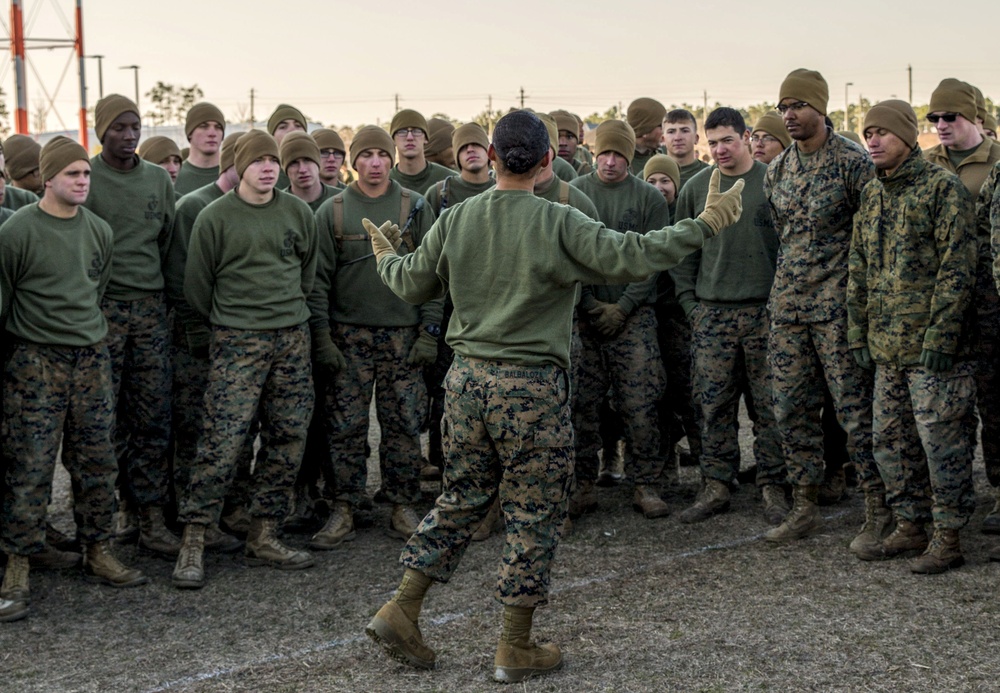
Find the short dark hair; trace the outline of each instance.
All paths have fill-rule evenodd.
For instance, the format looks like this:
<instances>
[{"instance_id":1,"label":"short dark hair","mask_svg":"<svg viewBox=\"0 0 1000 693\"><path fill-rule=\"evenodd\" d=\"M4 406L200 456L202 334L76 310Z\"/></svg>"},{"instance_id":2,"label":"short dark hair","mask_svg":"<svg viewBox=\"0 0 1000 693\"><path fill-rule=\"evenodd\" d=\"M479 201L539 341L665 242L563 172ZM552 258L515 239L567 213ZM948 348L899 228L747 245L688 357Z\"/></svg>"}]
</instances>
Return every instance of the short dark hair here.
<instances>
[{"instance_id":1,"label":"short dark hair","mask_svg":"<svg viewBox=\"0 0 1000 693\"><path fill-rule=\"evenodd\" d=\"M499 164L512 173L521 174L530 172L532 168L539 164L550 148L549 134L545 125L537 115L524 110L518 110L503 116L498 122L493 132L492 144Z\"/></svg>"},{"instance_id":2,"label":"short dark hair","mask_svg":"<svg viewBox=\"0 0 1000 693\"><path fill-rule=\"evenodd\" d=\"M731 127L738 135L742 135L747 129L746 123L740 112L732 108L726 107L721 107L712 111L707 118L704 126L706 131L720 127Z\"/></svg>"},{"instance_id":3,"label":"short dark hair","mask_svg":"<svg viewBox=\"0 0 1000 693\"><path fill-rule=\"evenodd\" d=\"M665 116L664 121L671 124L675 124L685 122L691 122L697 129L697 122L694 115L689 111L682 108L669 110Z\"/></svg>"}]
</instances>

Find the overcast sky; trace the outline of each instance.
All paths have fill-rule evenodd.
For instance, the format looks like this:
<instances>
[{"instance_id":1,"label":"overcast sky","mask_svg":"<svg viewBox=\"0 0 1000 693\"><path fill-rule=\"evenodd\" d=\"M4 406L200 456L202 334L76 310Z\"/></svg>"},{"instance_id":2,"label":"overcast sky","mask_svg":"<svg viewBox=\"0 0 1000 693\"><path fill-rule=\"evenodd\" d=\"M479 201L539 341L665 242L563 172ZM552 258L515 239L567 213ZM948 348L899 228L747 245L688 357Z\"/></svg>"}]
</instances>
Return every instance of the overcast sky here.
<instances>
[{"instance_id":1,"label":"overcast sky","mask_svg":"<svg viewBox=\"0 0 1000 693\"><path fill-rule=\"evenodd\" d=\"M144 95L157 80L187 87L196 83L231 118L249 106L251 87L256 91L255 115L264 121L278 103L292 103L314 121L339 126L390 120L397 93L400 106L467 120L485 109L492 94L494 110L519 104L519 89L525 88L525 105L541 110L565 108L584 116L647 95L665 103L701 103L706 89L709 102L737 106L776 100L779 84L788 71L802 66L822 71L831 88L830 110L842 109L847 81L850 99L907 98L907 65L913 65L913 101L926 104L933 87L944 77L957 77L978 85L988 96L1000 100L1000 73L996 51L1000 6L995 0L928 1L842 0L838 3L730 2L509 0L494 3L471 0L398 1L209 0L83 0L85 51L103 55L104 91L134 96L132 73L119 66L138 64L143 112L150 107ZM72 37L73 0L23 0L28 38ZM55 90L71 53L68 49L30 51L28 77L30 112ZM76 128L79 100L76 62L72 62L56 98L56 110L68 128ZM0 81L13 114L14 75L9 54L0 61ZM97 60L86 60L90 104L98 97ZM49 129L62 129L54 112L48 119ZM6 35L10 12L2 11Z\"/></svg>"}]
</instances>

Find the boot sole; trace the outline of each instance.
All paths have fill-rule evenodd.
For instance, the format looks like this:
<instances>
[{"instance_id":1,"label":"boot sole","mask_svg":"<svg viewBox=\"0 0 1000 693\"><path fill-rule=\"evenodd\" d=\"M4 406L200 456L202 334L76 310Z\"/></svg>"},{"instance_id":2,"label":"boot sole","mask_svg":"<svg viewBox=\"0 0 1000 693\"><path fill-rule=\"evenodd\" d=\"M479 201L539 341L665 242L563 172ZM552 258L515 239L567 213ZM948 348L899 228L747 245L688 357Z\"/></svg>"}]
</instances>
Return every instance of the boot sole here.
<instances>
[{"instance_id":1,"label":"boot sole","mask_svg":"<svg viewBox=\"0 0 1000 693\"><path fill-rule=\"evenodd\" d=\"M708 509L699 513L697 516L685 516L683 511L678 516L678 521L685 524L693 524L705 521L717 515L725 513L730 510L730 502L728 501L722 505L712 509Z\"/></svg>"},{"instance_id":2,"label":"boot sole","mask_svg":"<svg viewBox=\"0 0 1000 693\"><path fill-rule=\"evenodd\" d=\"M301 570L313 567L316 563L311 558L305 562L297 563L283 563L261 558L245 556L246 564L250 567L270 567L287 571Z\"/></svg>"},{"instance_id":3,"label":"boot sole","mask_svg":"<svg viewBox=\"0 0 1000 693\"><path fill-rule=\"evenodd\" d=\"M413 655L406 651L395 632L385 624L380 618L376 617L365 627L365 632L368 637L381 647L384 652L399 663L415 668L425 670L434 670L435 662L426 660Z\"/></svg>"},{"instance_id":4,"label":"boot sole","mask_svg":"<svg viewBox=\"0 0 1000 693\"><path fill-rule=\"evenodd\" d=\"M99 584L116 588L129 588L144 585L148 583L148 577L144 575L131 581L121 583L96 575L89 574L85 576L85 580L93 584Z\"/></svg>"},{"instance_id":5,"label":"boot sole","mask_svg":"<svg viewBox=\"0 0 1000 693\"><path fill-rule=\"evenodd\" d=\"M499 683L518 683L532 677L544 675L555 672L561 669L562 665L562 659L558 663L552 667L546 668L539 668L527 667L523 668L505 667L499 666L495 668L494 676L494 680Z\"/></svg>"},{"instance_id":6,"label":"boot sole","mask_svg":"<svg viewBox=\"0 0 1000 693\"><path fill-rule=\"evenodd\" d=\"M643 510L641 506L637 504L633 504L633 509L643 515L645 519L656 519L666 517L670 514L669 508L663 510L659 510L647 513Z\"/></svg>"},{"instance_id":7,"label":"boot sole","mask_svg":"<svg viewBox=\"0 0 1000 693\"><path fill-rule=\"evenodd\" d=\"M335 542L318 542L312 539L307 546L311 549L325 551L330 550L334 550L344 543L354 541L356 537L356 532L351 532Z\"/></svg>"},{"instance_id":8,"label":"boot sole","mask_svg":"<svg viewBox=\"0 0 1000 693\"><path fill-rule=\"evenodd\" d=\"M205 585L204 577L200 580L172 578L171 581L173 586L179 589L200 589Z\"/></svg>"},{"instance_id":9,"label":"boot sole","mask_svg":"<svg viewBox=\"0 0 1000 693\"><path fill-rule=\"evenodd\" d=\"M777 545L786 544L813 536L822 530L822 525L818 524L803 532L797 533L793 535L781 537L770 537L767 532L764 536L764 539L769 542Z\"/></svg>"},{"instance_id":10,"label":"boot sole","mask_svg":"<svg viewBox=\"0 0 1000 693\"><path fill-rule=\"evenodd\" d=\"M959 557L951 561L940 569L916 570L911 567L911 572L915 574L926 575L941 574L953 569L959 568L965 564L965 560L963 556L959 556Z\"/></svg>"},{"instance_id":11,"label":"boot sole","mask_svg":"<svg viewBox=\"0 0 1000 693\"><path fill-rule=\"evenodd\" d=\"M26 618L30 611L29 605L24 602L15 602L9 606L6 613L0 612L0 623L5 623L17 621ZM18 608L19 604L21 608Z\"/></svg>"}]
</instances>

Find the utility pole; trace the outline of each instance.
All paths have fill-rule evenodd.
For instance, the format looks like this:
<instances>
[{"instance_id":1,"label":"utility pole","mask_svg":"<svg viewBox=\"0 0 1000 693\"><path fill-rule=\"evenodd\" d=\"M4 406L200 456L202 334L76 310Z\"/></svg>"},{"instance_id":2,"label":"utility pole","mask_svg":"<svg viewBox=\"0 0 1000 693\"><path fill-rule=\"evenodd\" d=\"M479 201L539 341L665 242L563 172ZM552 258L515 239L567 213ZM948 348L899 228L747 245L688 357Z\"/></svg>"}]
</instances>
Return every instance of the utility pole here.
<instances>
[{"instance_id":1,"label":"utility pole","mask_svg":"<svg viewBox=\"0 0 1000 693\"><path fill-rule=\"evenodd\" d=\"M249 124L252 129L255 122L255 113L254 109L255 105L255 89L251 87L250 94L250 122Z\"/></svg>"},{"instance_id":2,"label":"utility pole","mask_svg":"<svg viewBox=\"0 0 1000 693\"><path fill-rule=\"evenodd\" d=\"M397 93L395 94L394 95L394 113L398 112L399 110L399 94Z\"/></svg>"},{"instance_id":3,"label":"utility pole","mask_svg":"<svg viewBox=\"0 0 1000 693\"><path fill-rule=\"evenodd\" d=\"M707 121L707 116L708 112L707 107L708 103L707 90L703 90L703 113L702 132L706 131L705 130L705 124Z\"/></svg>"},{"instance_id":4,"label":"utility pole","mask_svg":"<svg viewBox=\"0 0 1000 693\"><path fill-rule=\"evenodd\" d=\"M95 59L98 61L98 71L99 93L99 98L103 98L104 94L103 89L103 75L102 62L105 55L88 55L84 58Z\"/></svg>"},{"instance_id":5,"label":"utility pole","mask_svg":"<svg viewBox=\"0 0 1000 693\"><path fill-rule=\"evenodd\" d=\"M524 108L525 96L525 91L523 87L521 87L520 90L520 108L522 109Z\"/></svg>"},{"instance_id":6,"label":"utility pole","mask_svg":"<svg viewBox=\"0 0 1000 693\"><path fill-rule=\"evenodd\" d=\"M125 70L132 70L134 74L135 102L137 107L141 110L139 94L139 81L138 72L141 66L135 65L130 65L126 66L121 66L120 69Z\"/></svg>"},{"instance_id":7,"label":"utility pole","mask_svg":"<svg viewBox=\"0 0 1000 693\"><path fill-rule=\"evenodd\" d=\"M845 85L845 101L844 124L843 130L850 130L849 108L850 106L848 91L849 87L853 86L853 82L847 82Z\"/></svg>"},{"instance_id":8,"label":"utility pole","mask_svg":"<svg viewBox=\"0 0 1000 693\"><path fill-rule=\"evenodd\" d=\"M492 95L488 95L487 116L487 134L491 134L493 130L492 98Z\"/></svg>"},{"instance_id":9,"label":"utility pole","mask_svg":"<svg viewBox=\"0 0 1000 693\"><path fill-rule=\"evenodd\" d=\"M913 102L913 72L912 65L908 65L907 69L908 75L908 99L911 106Z\"/></svg>"}]
</instances>

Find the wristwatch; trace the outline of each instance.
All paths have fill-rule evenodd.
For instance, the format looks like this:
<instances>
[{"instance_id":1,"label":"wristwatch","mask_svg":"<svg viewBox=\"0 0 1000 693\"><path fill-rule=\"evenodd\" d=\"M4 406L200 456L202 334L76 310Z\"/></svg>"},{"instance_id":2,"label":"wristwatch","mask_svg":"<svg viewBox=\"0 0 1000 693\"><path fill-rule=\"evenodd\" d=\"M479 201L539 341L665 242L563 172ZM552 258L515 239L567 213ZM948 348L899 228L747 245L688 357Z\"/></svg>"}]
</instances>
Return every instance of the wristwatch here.
<instances>
[{"instance_id":1,"label":"wristwatch","mask_svg":"<svg viewBox=\"0 0 1000 693\"><path fill-rule=\"evenodd\" d=\"M424 326L424 330L431 336L435 338L439 338L441 333L440 325L436 324L429 324Z\"/></svg>"}]
</instances>

